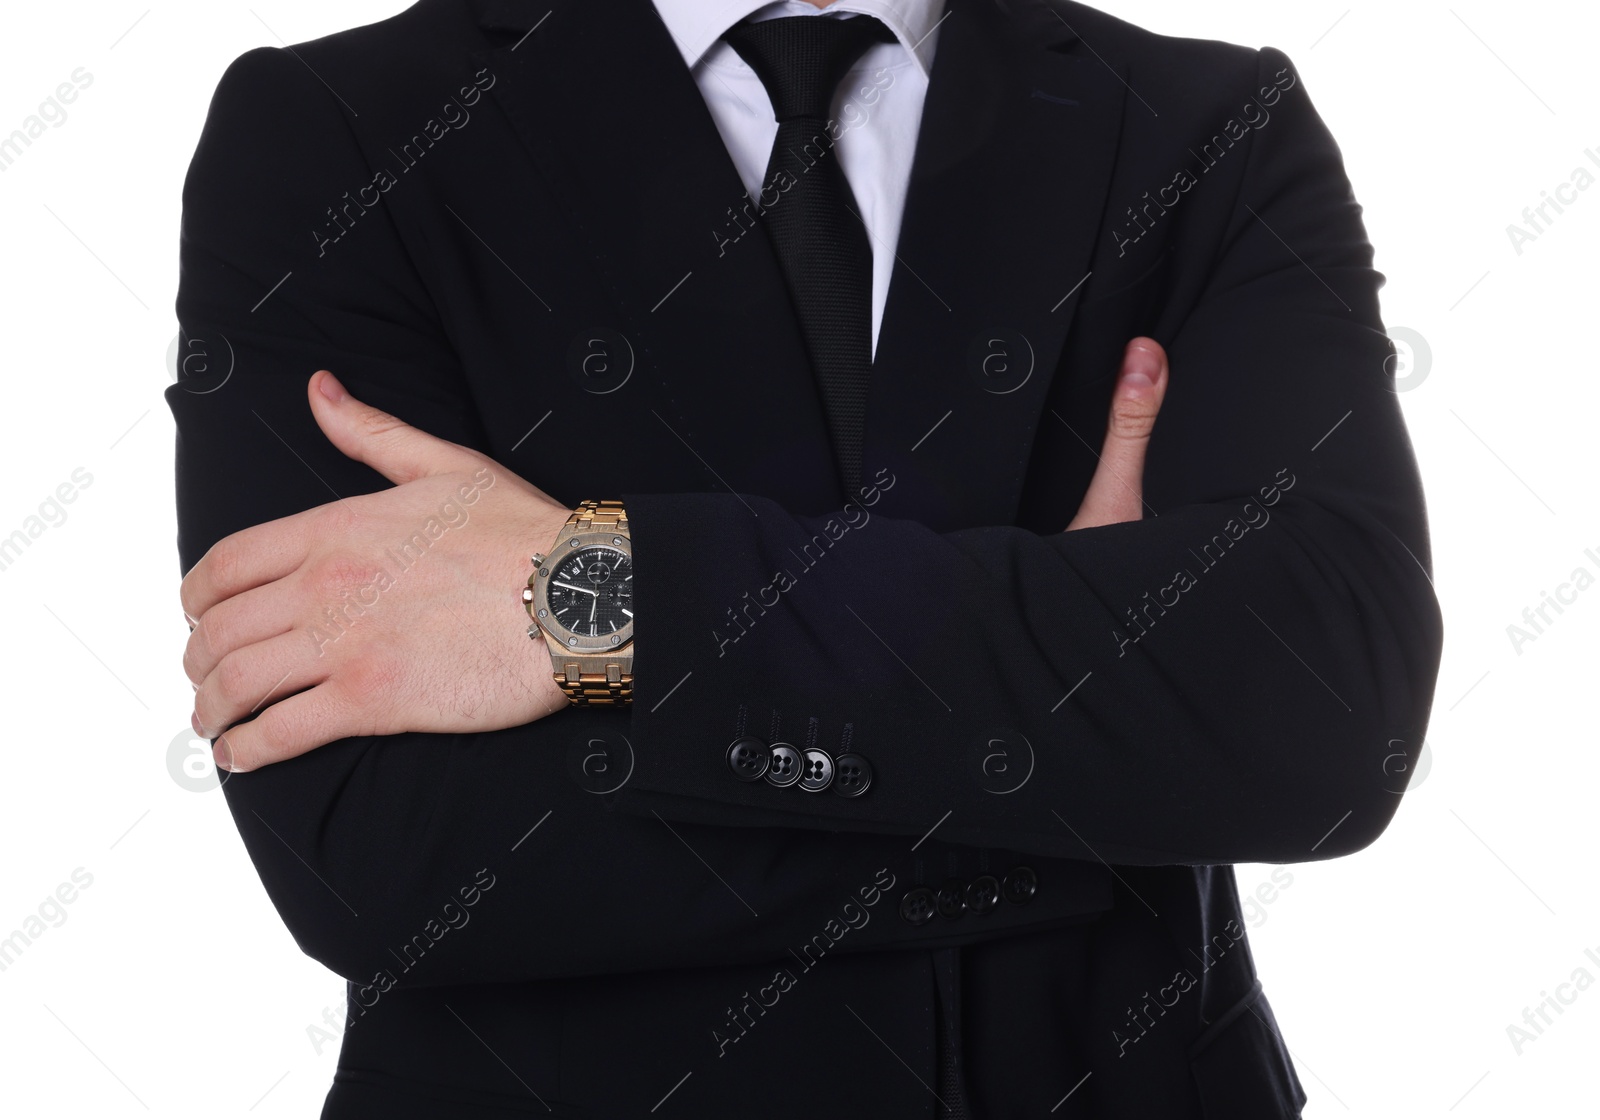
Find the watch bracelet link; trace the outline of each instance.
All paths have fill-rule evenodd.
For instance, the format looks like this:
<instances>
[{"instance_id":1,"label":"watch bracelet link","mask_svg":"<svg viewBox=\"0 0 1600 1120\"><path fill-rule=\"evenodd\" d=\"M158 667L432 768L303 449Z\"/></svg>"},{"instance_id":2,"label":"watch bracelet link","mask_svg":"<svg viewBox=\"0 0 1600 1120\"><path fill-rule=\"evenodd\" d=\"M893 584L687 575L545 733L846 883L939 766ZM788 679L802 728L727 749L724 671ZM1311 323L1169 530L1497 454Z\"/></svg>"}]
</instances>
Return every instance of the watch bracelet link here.
<instances>
[{"instance_id":1,"label":"watch bracelet link","mask_svg":"<svg viewBox=\"0 0 1600 1120\"><path fill-rule=\"evenodd\" d=\"M632 674L621 674L617 664L607 665L605 673L581 672L576 661L566 664L564 672L555 672L553 676L556 683L574 704L588 706L627 705L632 703L633 679Z\"/></svg>"},{"instance_id":2,"label":"watch bracelet link","mask_svg":"<svg viewBox=\"0 0 1600 1120\"><path fill-rule=\"evenodd\" d=\"M583 671L579 661L570 661L551 673L555 682L574 705L595 706L627 705L632 703L633 678L631 673L623 674L616 663L607 664L603 672ZM614 500L584 500L576 507L564 525L563 536L577 531L610 530L624 535L628 534L628 518L622 502Z\"/></svg>"},{"instance_id":3,"label":"watch bracelet link","mask_svg":"<svg viewBox=\"0 0 1600 1120\"><path fill-rule=\"evenodd\" d=\"M565 526L565 531L614 530L624 535L628 534L628 520L622 501L612 500L599 501L585 500L578 505L568 519Z\"/></svg>"}]
</instances>

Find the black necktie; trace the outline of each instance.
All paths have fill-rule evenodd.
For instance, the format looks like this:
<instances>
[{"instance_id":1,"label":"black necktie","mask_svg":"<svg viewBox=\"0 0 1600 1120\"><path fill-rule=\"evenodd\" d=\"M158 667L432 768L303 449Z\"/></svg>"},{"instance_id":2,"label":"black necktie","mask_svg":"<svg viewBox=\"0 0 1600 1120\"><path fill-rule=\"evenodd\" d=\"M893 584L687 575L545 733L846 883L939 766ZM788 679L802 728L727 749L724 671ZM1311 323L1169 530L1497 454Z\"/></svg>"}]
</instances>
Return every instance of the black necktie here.
<instances>
[{"instance_id":1,"label":"black necktie","mask_svg":"<svg viewBox=\"0 0 1600 1120\"><path fill-rule=\"evenodd\" d=\"M850 188L834 154L835 136L829 127L832 98L841 79L873 42L894 42L893 33L877 19L865 16L843 19L820 16L786 17L736 24L722 36L756 73L766 87L779 126L758 203L799 318L811 365L820 387L835 454L848 496L854 497L858 486L871 355L871 246Z\"/></svg>"}]
</instances>

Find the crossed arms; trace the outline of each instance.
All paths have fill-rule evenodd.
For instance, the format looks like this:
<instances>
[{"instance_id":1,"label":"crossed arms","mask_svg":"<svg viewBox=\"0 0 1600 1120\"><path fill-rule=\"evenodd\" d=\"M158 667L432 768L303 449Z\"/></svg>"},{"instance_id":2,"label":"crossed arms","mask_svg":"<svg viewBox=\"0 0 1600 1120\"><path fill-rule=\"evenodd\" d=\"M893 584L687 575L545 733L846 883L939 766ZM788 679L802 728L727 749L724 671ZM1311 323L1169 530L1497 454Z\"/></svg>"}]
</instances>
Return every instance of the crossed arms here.
<instances>
[{"instance_id":1,"label":"crossed arms","mask_svg":"<svg viewBox=\"0 0 1600 1120\"><path fill-rule=\"evenodd\" d=\"M782 555L826 529L755 495L628 493L639 578L641 699L630 717L565 709L516 617L527 552L548 544L567 509L483 454L484 440L444 330L395 230L340 290L289 287L252 313L275 278L270 237L321 195L312 170L293 170L247 221L226 206L227 183L248 173L262 128L249 103L268 104L330 152L349 144L335 110L291 69L255 53L223 79L186 188L179 315L188 337L230 339L238 371L215 393L168 390L179 428L178 488L184 608L199 621L184 662L197 691L197 727L219 739L228 803L270 895L304 949L346 977L365 980L426 913L487 865L502 881L470 954L443 958L416 983L500 981L769 957L784 945L783 913L827 913L838 894L949 814L939 839L1057 859L1159 864L1319 858L1356 850L1380 833L1397 804L1380 766L1390 738L1423 732L1440 648L1420 492L1396 402L1384 379L1376 274L1331 141L1310 112L1259 138L1250 190L1263 222L1241 221L1203 294L1164 343L1174 373L1143 469L1158 517L1134 520L1115 505L1140 478L1115 452L1074 531L1041 534L1002 524L936 534L911 519L878 518L740 641L736 656L718 657L704 637L724 614L723 586L762 587ZM838 713L872 735L880 785L869 798L761 801L764 790L727 782L722 755L731 697L781 711ZM471 515L345 635L319 644L309 633L330 600L370 584L373 543L454 501ZM999 799L971 779L971 752L997 727L1033 743L1039 768L1026 787ZM568 780L571 743L626 735L636 768L615 797L597 798ZM762 885L760 915L682 887L685 843L725 878ZM840 623L853 599L893 624L899 653ZM326 398L321 367L336 369L357 401ZM885 921L863 931L862 949L908 936ZM696 557L722 557L721 587L705 586ZM694 667L692 687L659 704L683 668ZM1212 568L1200 556L1217 540L1231 554Z\"/></svg>"}]
</instances>

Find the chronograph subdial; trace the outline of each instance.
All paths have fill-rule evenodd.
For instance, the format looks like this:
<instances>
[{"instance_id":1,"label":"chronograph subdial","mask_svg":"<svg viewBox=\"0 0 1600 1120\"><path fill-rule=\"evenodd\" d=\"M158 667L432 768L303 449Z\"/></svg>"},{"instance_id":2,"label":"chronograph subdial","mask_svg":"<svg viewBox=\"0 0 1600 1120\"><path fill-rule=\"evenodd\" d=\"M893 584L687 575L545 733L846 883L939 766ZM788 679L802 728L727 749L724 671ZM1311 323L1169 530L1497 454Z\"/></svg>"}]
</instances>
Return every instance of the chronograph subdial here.
<instances>
[{"instance_id":1,"label":"chronograph subdial","mask_svg":"<svg viewBox=\"0 0 1600 1120\"><path fill-rule=\"evenodd\" d=\"M566 556L558 566L550 570L546 595L549 613L547 621L570 634L592 639L625 634L633 620L633 573L631 557L618 549L597 545L582 548Z\"/></svg>"}]
</instances>

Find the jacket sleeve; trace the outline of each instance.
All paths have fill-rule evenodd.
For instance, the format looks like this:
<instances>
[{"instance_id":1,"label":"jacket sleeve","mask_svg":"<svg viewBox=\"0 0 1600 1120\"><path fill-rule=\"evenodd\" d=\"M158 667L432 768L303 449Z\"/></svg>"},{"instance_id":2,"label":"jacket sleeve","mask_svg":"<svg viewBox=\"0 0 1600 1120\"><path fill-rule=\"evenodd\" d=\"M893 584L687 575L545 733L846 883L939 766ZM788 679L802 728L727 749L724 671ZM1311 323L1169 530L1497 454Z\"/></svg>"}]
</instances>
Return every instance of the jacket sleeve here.
<instances>
[{"instance_id":1,"label":"jacket sleeve","mask_svg":"<svg viewBox=\"0 0 1600 1120\"><path fill-rule=\"evenodd\" d=\"M345 739L260 771L224 776L223 794L268 894L303 950L349 980L372 987L504 981L772 959L830 929L842 952L917 942L948 931L914 928L891 914L920 860L937 869L978 855L934 840L913 854L904 838L782 828L712 828L614 812L615 791L636 765L632 733L623 713L567 709L537 723L492 733ZM178 380L166 393L177 427L176 476L180 561L185 572L221 537L249 526L388 485L377 473L337 453L315 426L305 400L305 383L315 368L332 367L356 395L443 438L483 448L484 437L429 291L383 207L370 207L348 235L326 244L327 212L351 186L372 179L332 96L289 53L265 47L236 59L219 84L185 184L177 307L182 333ZM1064 861L1039 873L1061 890L970 935L988 936L1109 904L1109 890L1086 864ZM526 672L549 671L531 642Z\"/></svg>"},{"instance_id":2,"label":"jacket sleeve","mask_svg":"<svg viewBox=\"0 0 1600 1120\"><path fill-rule=\"evenodd\" d=\"M754 495L629 495L641 615L632 733L643 758L618 807L690 822L773 822L918 835L938 822L943 839L1130 864L1201 864L1318 859L1358 850L1382 832L1399 801L1383 762L1396 738L1418 744L1426 726L1442 643L1420 481L1391 380L1371 248L1336 145L1301 90L1252 139L1214 261L1185 261L1194 296L1165 312L1158 338L1170 351L1172 383L1150 444L1143 521L1067 533L996 524L941 533L893 513L893 491L874 490L838 518L799 518ZM810 798L730 779L702 712L712 700L747 709L758 727L770 718L851 728L851 747L872 766L873 784L863 797ZM997 791L983 769L997 736L1035 764L1022 788ZM1279 51L1259 54L1262 87L1290 65Z\"/></svg>"}]
</instances>

